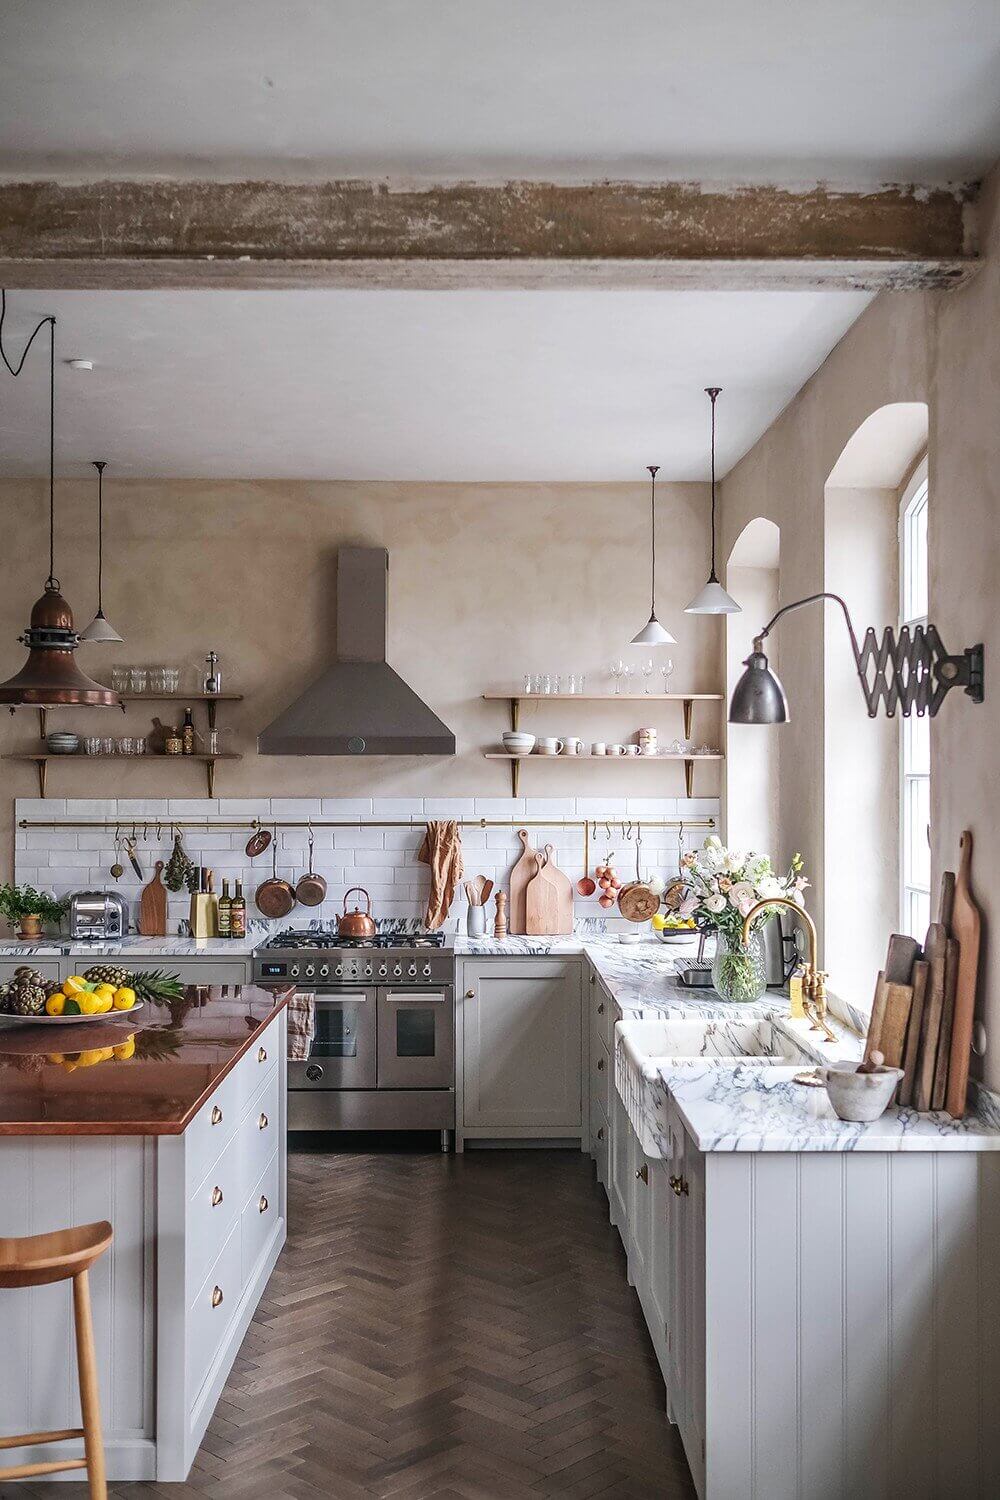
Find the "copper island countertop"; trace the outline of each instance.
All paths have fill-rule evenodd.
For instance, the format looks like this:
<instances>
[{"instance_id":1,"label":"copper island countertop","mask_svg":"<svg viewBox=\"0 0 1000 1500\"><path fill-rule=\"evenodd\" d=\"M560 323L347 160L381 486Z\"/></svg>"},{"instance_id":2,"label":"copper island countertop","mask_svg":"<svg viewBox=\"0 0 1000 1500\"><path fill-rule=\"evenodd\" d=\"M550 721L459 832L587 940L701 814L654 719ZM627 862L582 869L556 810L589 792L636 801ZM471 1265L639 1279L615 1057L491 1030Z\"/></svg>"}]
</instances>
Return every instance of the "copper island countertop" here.
<instances>
[{"instance_id":1,"label":"copper island countertop","mask_svg":"<svg viewBox=\"0 0 1000 1500\"><path fill-rule=\"evenodd\" d=\"M170 1006L147 1005L131 1019L126 1015L76 1026L19 1026L0 1029L0 1136L178 1135L287 1002L291 989L273 992L253 986L188 987L182 1000Z\"/></svg>"}]
</instances>

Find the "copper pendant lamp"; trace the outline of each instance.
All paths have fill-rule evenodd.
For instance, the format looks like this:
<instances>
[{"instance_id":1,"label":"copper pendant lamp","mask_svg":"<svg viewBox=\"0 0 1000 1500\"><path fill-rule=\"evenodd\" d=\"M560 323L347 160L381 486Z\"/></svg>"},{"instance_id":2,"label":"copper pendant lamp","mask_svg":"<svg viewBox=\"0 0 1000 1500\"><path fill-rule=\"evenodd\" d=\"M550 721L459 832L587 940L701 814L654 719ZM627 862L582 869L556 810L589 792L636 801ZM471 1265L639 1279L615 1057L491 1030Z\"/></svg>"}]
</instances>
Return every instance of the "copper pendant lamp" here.
<instances>
[{"instance_id":1,"label":"copper pendant lamp","mask_svg":"<svg viewBox=\"0 0 1000 1500\"><path fill-rule=\"evenodd\" d=\"M0 307L0 356L9 373L19 376L31 344L41 328L48 325L50 330L49 517L49 571L43 594L33 606L28 629L17 639L28 648L28 659L19 673L0 685L0 702L13 710L19 706L46 707L64 705L121 707L121 699L117 693L86 676L77 665L73 655L79 642L71 610L54 575L54 467L55 317L47 317L39 322L28 341L16 368L7 358L2 349L2 325L5 302L5 292Z\"/></svg>"}]
</instances>

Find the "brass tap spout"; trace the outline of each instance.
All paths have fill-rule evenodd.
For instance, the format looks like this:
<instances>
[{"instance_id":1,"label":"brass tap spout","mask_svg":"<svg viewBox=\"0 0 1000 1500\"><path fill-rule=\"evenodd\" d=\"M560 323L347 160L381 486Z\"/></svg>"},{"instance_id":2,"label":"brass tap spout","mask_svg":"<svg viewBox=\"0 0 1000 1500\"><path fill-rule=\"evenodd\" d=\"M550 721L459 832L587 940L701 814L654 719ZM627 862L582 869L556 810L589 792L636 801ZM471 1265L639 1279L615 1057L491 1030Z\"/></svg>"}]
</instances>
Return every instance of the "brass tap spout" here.
<instances>
[{"instance_id":1,"label":"brass tap spout","mask_svg":"<svg viewBox=\"0 0 1000 1500\"><path fill-rule=\"evenodd\" d=\"M805 973L803 981L804 1007L812 1029L822 1031L829 1042L835 1042L836 1038L826 1023L825 973L819 969L818 938L815 924L806 909L787 897L776 897L759 901L749 911L743 921L742 940L745 946L748 942L753 921L762 913L777 906L786 907L798 918L806 930L809 944L809 959L805 966Z\"/></svg>"}]
</instances>

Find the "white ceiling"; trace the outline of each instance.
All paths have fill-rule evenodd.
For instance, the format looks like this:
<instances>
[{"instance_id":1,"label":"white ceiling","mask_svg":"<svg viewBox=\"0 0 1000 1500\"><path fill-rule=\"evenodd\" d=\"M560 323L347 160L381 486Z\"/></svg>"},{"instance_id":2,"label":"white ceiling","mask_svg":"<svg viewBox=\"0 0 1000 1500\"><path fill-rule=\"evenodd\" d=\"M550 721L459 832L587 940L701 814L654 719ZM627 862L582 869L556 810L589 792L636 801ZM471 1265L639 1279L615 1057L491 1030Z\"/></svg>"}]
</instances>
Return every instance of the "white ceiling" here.
<instances>
[{"instance_id":1,"label":"white ceiling","mask_svg":"<svg viewBox=\"0 0 1000 1500\"><path fill-rule=\"evenodd\" d=\"M561 292L255 291L10 293L4 346L15 356L38 315L57 316L57 462L60 475L85 474L93 458L108 459L108 475L500 481L529 480L624 481L642 477L645 464L659 462L664 479L708 478L710 406L702 388L718 383L718 469L723 475L761 435L868 303L867 294L839 292ZM0 475L42 475L47 465L47 348L40 337L16 382L0 369ZM73 356L93 359L93 373L77 375L62 362Z\"/></svg>"},{"instance_id":2,"label":"white ceiling","mask_svg":"<svg viewBox=\"0 0 1000 1500\"><path fill-rule=\"evenodd\" d=\"M935 180L976 177L1000 154L1000 4L995 0L658 0L217 0L5 0L0 25L0 172L196 171L201 174L464 174L795 179Z\"/></svg>"}]
</instances>

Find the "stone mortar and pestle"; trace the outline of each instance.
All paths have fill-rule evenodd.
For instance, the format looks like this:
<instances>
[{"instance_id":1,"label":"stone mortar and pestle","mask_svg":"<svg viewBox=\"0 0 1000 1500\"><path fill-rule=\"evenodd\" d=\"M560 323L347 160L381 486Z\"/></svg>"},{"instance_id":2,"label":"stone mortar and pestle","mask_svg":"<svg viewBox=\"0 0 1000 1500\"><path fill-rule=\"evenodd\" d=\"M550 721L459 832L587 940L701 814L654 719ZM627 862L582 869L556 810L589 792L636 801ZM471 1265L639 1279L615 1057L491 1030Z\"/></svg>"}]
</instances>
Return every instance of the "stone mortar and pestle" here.
<instances>
[{"instance_id":1,"label":"stone mortar and pestle","mask_svg":"<svg viewBox=\"0 0 1000 1500\"><path fill-rule=\"evenodd\" d=\"M823 1067L817 1070L826 1088L831 1105L839 1118L847 1122L869 1123L879 1119L891 1101L903 1076L903 1069L884 1067L884 1055L876 1050L871 1053L869 1059L858 1064L846 1064Z\"/></svg>"}]
</instances>

